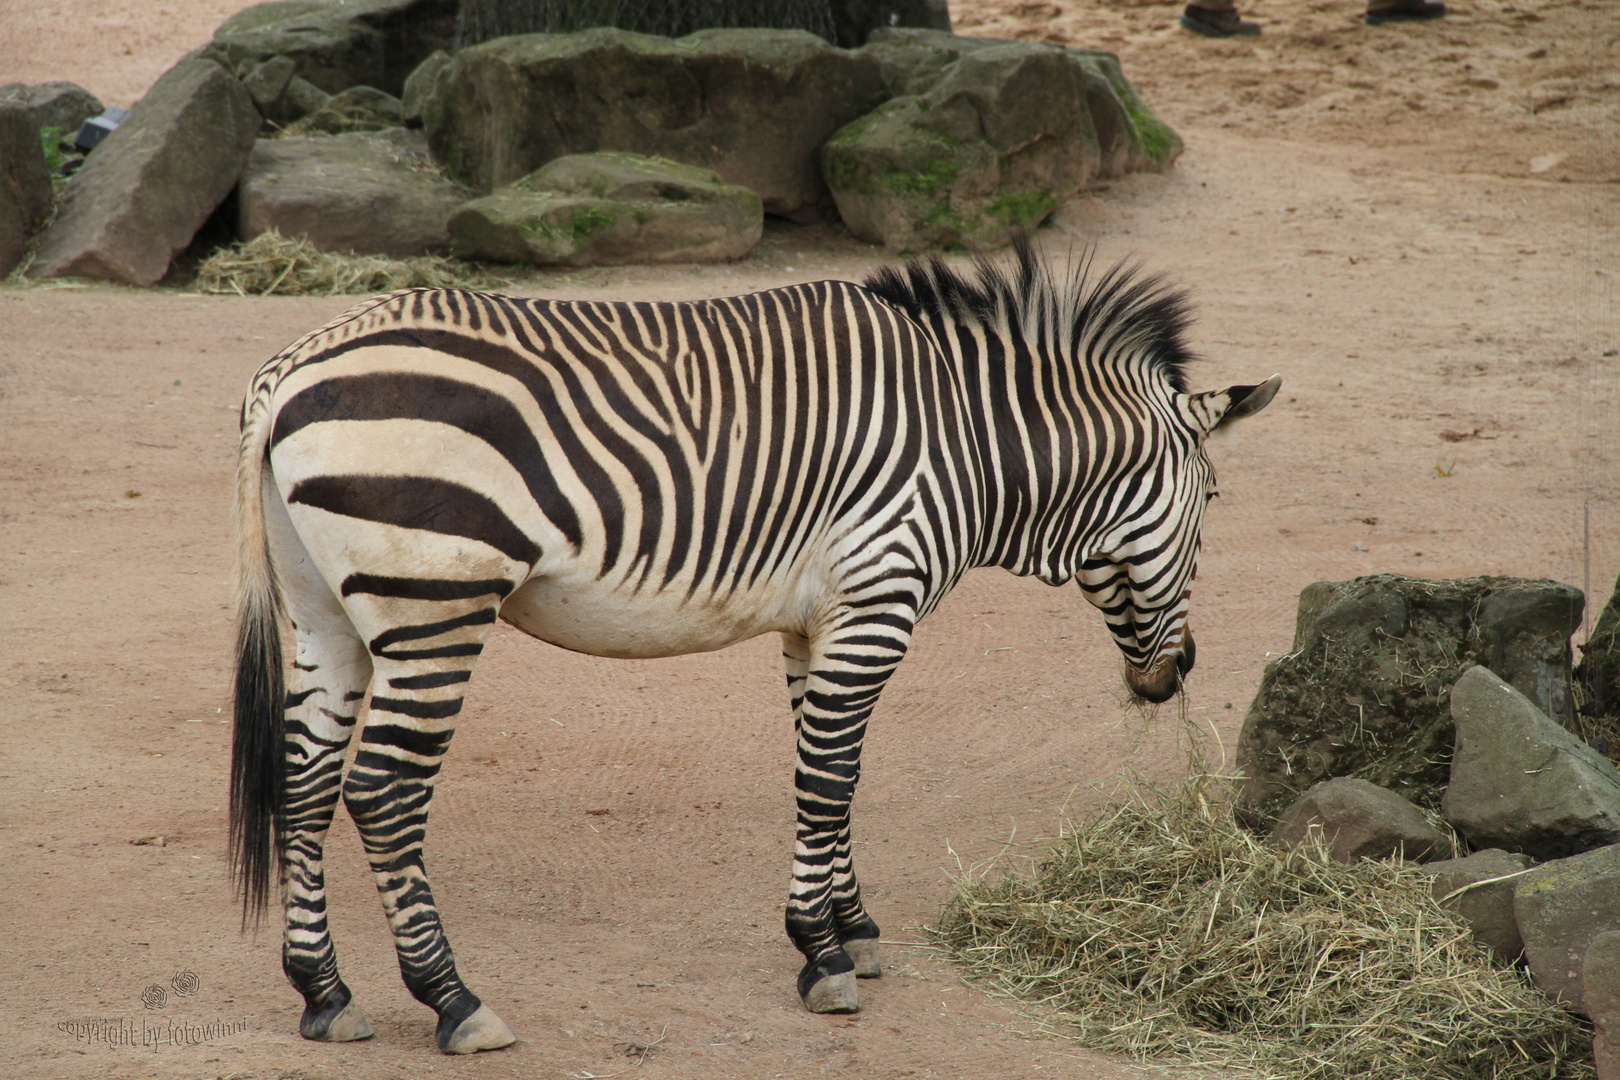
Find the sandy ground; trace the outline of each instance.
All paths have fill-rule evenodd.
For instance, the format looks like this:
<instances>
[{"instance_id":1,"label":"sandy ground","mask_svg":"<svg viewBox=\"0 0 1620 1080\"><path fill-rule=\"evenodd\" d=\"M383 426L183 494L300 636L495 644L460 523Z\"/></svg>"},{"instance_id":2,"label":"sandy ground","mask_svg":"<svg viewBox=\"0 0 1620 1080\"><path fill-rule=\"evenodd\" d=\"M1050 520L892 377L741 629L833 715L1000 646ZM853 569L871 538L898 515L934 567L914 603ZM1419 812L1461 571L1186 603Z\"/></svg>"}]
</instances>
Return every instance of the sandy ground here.
<instances>
[{"instance_id":1,"label":"sandy ground","mask_svg":"<svg viewBox=\"0 0 1620 1080\"><path fill-rule=\"evenodd\" d=\"M1143 1076L1130 1064L1030 1034L1031 1016L965 985L924 951L896 944L856 1018L809 1016L791 989L798 961L780 929L791 848L791 735L774 640L667 662L615 662L572 655L501 629L486 652L441 786L428 845L435 889L465 976L520 1036L508 1051L455 1061L433 1052L431 1015L404 993L356 835L340 817L327 865L344 974L376 1024L372 1042L327 1047L296 1036L300 1001L280 976L277 933L239 934L224 867L229 642L229 490L236 407L248 376L268 353L347 306L349 299L231 299L97 287L0 289L0 925L7 927L0 1074L18 1077L478 1077ZM1466 2L1442 24L1372 31L1355 23L1351 0L1262 0L1247 10L1267 23L1259 42L1213 44L1173 29L1174 5L957 2L963 30L1112 46L1189 146L1177 170L1102 187L1062 209L1041 239L1058 256L1085 243L1172 274L1196 295L1200 388L1284 375L1277 403L1211 451L1221 475L1193 615L1201 649L1187 694L1188 714L1230 747L1267 658L1289 646L1296 594L1309 582L1372 573L1550 576L1606 594L1620 568L1620 387L1614 275L1620 273L1615 4ZM958 872L1082 815L1127 771L1170 779L1182 764L1172 717L1147 722L1123 708L1117 654L1078 592L979 571L924 626L874 720L856 812L862 882L890 941L917 942ZM0 2L0 82L66 76L123 105L235 5L224 0ZM832 230L772 226L757 252L733 267L598 272L522 282L519 290L571 296L696 297L864 271L883 257ZM148 986L169 987L163 1007L142 1007ZM188 970L199 988L182 996L170 980Z\"/></svg>"}]
</instances>

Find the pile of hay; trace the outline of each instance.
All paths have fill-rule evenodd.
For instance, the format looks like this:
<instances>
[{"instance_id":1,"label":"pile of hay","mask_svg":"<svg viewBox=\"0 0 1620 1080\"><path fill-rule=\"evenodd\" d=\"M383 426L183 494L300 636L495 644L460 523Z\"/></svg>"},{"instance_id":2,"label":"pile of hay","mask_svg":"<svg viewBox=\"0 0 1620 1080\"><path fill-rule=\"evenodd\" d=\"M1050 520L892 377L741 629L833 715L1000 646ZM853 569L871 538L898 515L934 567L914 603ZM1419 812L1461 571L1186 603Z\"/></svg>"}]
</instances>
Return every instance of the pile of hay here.
<instances>
[{"instance_id":1,"label":"pile of hay","mask_svg":"<svg viewBox=\"0 0 1620 1080\"><path fill-rule=\"evenodd\" d=\"M1179 1057L1185 1064L1247 1067L1269 1077L1406 1079L1594 1077L1590 1029L1534 989L1519 971L1496 968L1472 943L1469 928L1433 901L1429 881L1412 866L1393 862L1332 863L1320 847L1284 851L1267 845L1235 822L1231 784L1202 774L1175 790L1139 788L1130 798L1112 802L1094 822L1060 837L1052 851L1028 872L962 882L932 932L945 951L995 988L1057 1009L1059 1025L1084 1045L1145 1058Z\"/></svg>"},{"instance_id":2,"label":"pile of hay","mask_svg":"<svg viewBox=\"0 0 1620 1080\"><path fill-rule=\"evenodd\" d=\"M463 262L437 256L420 256L401 259L373 255L361 256L321 251L304 238L285 238L272 229L249 241L216 251L200 266L195 287L201 292L247 295L365 295L415 287L486 289L502 287L511 283Z\"/></svg>"}]
</instances>

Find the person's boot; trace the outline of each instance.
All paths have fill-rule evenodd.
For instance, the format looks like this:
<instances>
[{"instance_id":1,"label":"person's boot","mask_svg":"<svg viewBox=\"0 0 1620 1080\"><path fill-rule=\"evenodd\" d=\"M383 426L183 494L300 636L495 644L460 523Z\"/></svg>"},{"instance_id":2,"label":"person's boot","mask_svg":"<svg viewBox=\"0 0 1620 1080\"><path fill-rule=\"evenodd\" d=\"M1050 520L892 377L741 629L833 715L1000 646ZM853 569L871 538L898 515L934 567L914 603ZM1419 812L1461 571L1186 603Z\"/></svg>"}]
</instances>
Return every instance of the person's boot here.
<instances>
[{"instance_id":1,"label":"person's boot","mask_svg":"<svg viewBox=\"0 0 1620 1080\"><path fill-rule=\"evenodd\" d=\"M1366 25L1377 26L1388 22L1426 20L1442 17L1446 14L1447 9L1445 4L1434 0L1397 0L1397 2L1376 7L1370 5L1363 20Z\"/></svg>"},{"instance_id":2,"label":"person's boot","mask_svg":"<svg viewBox=\"0 0 1620 1080\"><path fill-rule=\"evenodd\" d=\"M1262 30L1258 23L1241 19L1234 9L1218 10L1188 4L1180 18L1180 24L1184 28L1200 35L1217 38L1258 35Z\"/></svg>"}]
</instances>

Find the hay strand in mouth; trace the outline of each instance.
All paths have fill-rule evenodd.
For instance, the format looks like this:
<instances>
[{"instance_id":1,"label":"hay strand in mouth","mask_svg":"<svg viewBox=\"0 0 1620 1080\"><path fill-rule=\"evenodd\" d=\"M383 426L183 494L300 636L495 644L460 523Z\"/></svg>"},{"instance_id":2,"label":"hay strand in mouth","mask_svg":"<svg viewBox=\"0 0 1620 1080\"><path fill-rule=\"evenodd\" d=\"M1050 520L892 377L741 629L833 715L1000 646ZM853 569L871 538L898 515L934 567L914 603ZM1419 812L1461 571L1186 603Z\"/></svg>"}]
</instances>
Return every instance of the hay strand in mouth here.
<instances>
[{"instance_id":1,"label":"hay strand in mouth","mask_svg":"<svg viewBox=\"0 0 1620 1080\"><path fill-rule=\"evenodd\" d=\"M1433 901L1430 878L1398 861L1334 864L1320 845L1282 850L1253 835L1234 820L1232 783L1199 771L1181 787L1165 789L1138 783L1084 826L1065 832L1045 857L1025 871L961 880L931 934L943 951L991 989L1044 1004L1057 1012L1052 1026L1090 1047L1193 1066L1234 1066L1289 1080L1365 1077L1374 1080L1519 1080L1594 1077L1590 1028L1535 990L1520 971L1498 968L1473 943L1469 927Z\"/></svg>"},{"instance_id":2,"label":"hay strand in mouth","mask_svg":"<svg viewBox=\"0 0 1620 1080\"><path fill-rule=\"evenodd\" d=\"M414 287L488 289L504 287L511 281L491 274L473 265L440 256L416 256L402 259L375 255L352 255L322 251L302 237L288 238L271 229L250 240L218 250L199 267L196 285L198 292L245 295L311 295L315 296L366 295Z\"/></svg>"}]
</instances>

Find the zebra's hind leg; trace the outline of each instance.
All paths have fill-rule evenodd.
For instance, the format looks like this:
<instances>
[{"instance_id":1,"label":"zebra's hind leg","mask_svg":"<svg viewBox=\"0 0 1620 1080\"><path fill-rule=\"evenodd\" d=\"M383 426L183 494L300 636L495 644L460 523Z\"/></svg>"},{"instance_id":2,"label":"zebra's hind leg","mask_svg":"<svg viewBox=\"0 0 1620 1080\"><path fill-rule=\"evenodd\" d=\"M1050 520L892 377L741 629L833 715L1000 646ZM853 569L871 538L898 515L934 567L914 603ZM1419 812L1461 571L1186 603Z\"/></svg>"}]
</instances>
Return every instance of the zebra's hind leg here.
<instances>
[{"instance_id":1,"label":"zebra's hind leg","mask_svg":"<svg viewBox=\"0 0 1620 1080\"><path fill-rule=\"evenodd\" d=\"M793 889L787 908L787 931L807 961L798 978L798 989L807 1008L814 1012L854 1012L860 1007L856 978L879 976L878 926L864 910L852 861L850 808L858 778L865 726L885 682L906 651L913 619L907 611L846 611L845 619L814 642L784 634L784 651L798 737L796 796L798 817Z\"/></svg>"},{"instance_id":2,"label":"zebra's hind leg","mask_svg":"<svg viewBox=\"0 0 1620 1080\"><path fill-rule=\"evenodd\" d=\"M394 594L393 598L349 596L350 611L367 611L366 630L385 625L369 639L375 673L370 709L357 752L342 787L344 802L363 839L394 940L402 977L411 994L438 1013L436 1045L447 1054L504 1048L515 1040L505 1023L462 983L438 914L425 869L423 843L436 778L452 737L471 669L496 618L495 595L459 596L424 603L420 580L403 587L396 579L366 578L363 587ZM500 597L510 590L505 582L442 583L462 591L482 585L501 586ZM389 625L379 616L393 614Z\"/></svg>"},{"instance_id":3,"label":"zebra's hind leg","mask_svg":"<svg viewBox=\"0 0 1620 1080\"><path fill-rule=\"evenodd\" d=\"M306 1002L299 1030L305 1038L320 1041L353 1041L372 1036L370 1023L339 974L328 922L322 853L340 793L344 757L372 672L369 654L340 606L301 549L284 533L282 562L289 612L296 633L296 653L285 712L282 753L284 792L282 883L284 918L283 969Z\"/></svg>"}]
</instances>

